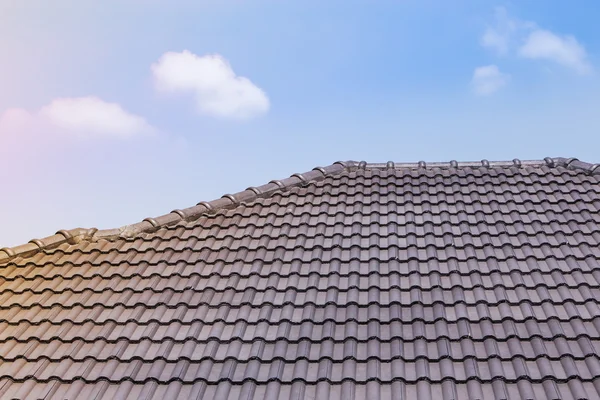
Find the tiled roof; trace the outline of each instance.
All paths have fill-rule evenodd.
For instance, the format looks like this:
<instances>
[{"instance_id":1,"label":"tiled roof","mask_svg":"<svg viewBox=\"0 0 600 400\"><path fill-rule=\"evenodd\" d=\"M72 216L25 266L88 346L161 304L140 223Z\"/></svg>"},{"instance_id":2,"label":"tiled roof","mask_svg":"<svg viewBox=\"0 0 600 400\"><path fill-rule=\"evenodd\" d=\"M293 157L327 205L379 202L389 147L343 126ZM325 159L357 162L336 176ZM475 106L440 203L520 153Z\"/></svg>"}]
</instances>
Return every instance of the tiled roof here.
<instances>
[{"instance_id":1,"label":"tiled roof","mask_svg":"<svg viewBox=\"0 0 600 400\"><path fill-rule=\"evenodd\" d=\"M75 229L0 252L0 398L134 398L261 399L266 398L405 399L598 399L600 388L600 168L574 159L550 158L541 161L418 163L338 163L185 209L116 230Z\"/></svg>"}]
</instances>

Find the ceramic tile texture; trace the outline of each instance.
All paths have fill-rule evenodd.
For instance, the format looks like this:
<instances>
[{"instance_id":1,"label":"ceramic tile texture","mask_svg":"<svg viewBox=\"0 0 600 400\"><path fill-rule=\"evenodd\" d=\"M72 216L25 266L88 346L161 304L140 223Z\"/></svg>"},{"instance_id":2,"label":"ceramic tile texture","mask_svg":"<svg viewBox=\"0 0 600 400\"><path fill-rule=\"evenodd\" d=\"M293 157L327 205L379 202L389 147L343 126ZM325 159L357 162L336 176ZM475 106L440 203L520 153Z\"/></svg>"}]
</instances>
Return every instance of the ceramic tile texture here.
<instances>
[{"instance_id":1,"label":"ceramic tile texture","mask_svg":"<svg viewBox=\"0 0 600 400\"><path fill-rule=\"evenodd\" d=\"M294 181L271 182L268 191L256 189L253 196L235 195L204 204L199 217L146 221L147 228L129 234L87 236L50 246L39 240L37 252L6 249L0 260L0 399L122 399L129 398L152 399L424 399L600 399L600 176L595 165L562 158L539 161L415 164L342 163L293 177Z\"/></svg>"}]
</instances>

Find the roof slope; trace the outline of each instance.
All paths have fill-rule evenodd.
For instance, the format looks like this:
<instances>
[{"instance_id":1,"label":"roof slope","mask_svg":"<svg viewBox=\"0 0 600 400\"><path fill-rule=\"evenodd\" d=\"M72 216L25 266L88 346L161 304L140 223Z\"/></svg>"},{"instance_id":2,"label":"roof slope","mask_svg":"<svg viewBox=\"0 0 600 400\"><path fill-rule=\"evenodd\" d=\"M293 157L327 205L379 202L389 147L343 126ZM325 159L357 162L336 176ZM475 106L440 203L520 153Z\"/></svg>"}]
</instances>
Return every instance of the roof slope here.
<instances>
[{"instance_id":1,"label":"roof slope","mask_svg":"<svg viewBox=\"0 0 600 400\"><path fill-rule=\"evenodd\" d=\"M170 214L114 231L72 230L0 252L0 398L290 398L547 399L592 399L600 397L600 180L596 166L570 159L547 159L543 161L416 164L339 163Z\"/></svg>"}]
</instances>

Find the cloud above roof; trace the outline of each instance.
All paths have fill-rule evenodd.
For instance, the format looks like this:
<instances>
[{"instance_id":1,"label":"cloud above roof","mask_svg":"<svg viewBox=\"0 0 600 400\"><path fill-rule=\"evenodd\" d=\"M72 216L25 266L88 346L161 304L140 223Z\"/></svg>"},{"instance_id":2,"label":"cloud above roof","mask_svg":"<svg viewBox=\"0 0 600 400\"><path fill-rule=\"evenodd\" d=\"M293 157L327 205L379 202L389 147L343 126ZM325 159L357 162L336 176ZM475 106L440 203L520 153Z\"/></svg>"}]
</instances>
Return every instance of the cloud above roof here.
<instances>
[{"instance_id":1,"label":"cloud above roof","mask_svg":"<svg viewBox=\"0 0 600 400\"><path fill-rule=\"evenodd\" d=\"M497 91L507 84L510 79L510 75L505 73L500 72L499 68L495 65L489 65L475 68L472 78L471 83L474 92L478 95L489 95Z\"/></svg>"},{"instance_id":2,"label":"cloud above roof","mask_svg":"<svg viewBox=\"0 0 600 400\"><path fill-rule=\"evenodd\" d=\"M584 47L571 35L561 36L553 33L547 30L538 29L530 33L525 42L519 49L519 55L532 59L542 59L549 60L570 68L581 74L585 74L590 72L592 68L588 61L587 53Z\"/></svg>"},{"instance_id":3,"label":"cloud above roof","mask_svg":"<svg viewBox=\"0 0 600 400\"><path fill-rule=\"evenodd\" d=\"M0 134L4 131L17 131L27 126L36 126L44 130L56 130L81 136L106 136L122 138L151 133L157 131L142 117L128 112L120 104L107 102L96 97L90 97L56 98L36 112L32 112L22 109L10 109L0 114Z\"/></svg>"},{"instance_id":4,"label":"cloud above roof","mask_svg":"<svg viewBox=\"0 0 600 400\"><path fill-rule=\"evenodd\" d=\"M522 22L509 16L505 8L501 7L496 7L494 15L494 23L486 28L486 29L480 40L481 45L494 51L499 55L505 55L508 53L515 35L519 29L525 28Z\"/></svg>"},{"instance_id":5,"label":"cloud above roof","mask_svg":"<svg viewBox=\"0 0 600 400\"><path fill-rule=\"evenodd\" d=\"M488 26L480 39L480 44L484 47L492 50L498 55L505 56L512 53L523 58L550 61L569 68L580 74L589 73L592 69L585 47L572 35L562 35L539 27L535 22L520 20L509 15L505 8L499 6L495 11L493 24Z\"/></svg>"},{"instance_id":6,"label":"cloud above roof","mask_svg":"<svg viewBox=\"0 0 600 400\"><path fill-rule=\"evenodd\" d=\"M219 54L199 56L185 50L181 52L168 52L162 55L156 63L152 64L151 68L156 89L164 93L192 93L195 98L197 108L200 113L215 117L237 119L249 119L266 113L270 107L270 102L265 92L245 77L236 75L228 61Z\"/></svg>"},{"instance_id":7,"label":"cloud above roof","mask_svg":"<svg viewBox=\"0 0 600 400\"><path fill-rule=\"evenodd\" d=\"M117 103L106 102L96 97L81 97L77 98L57 98L39 110L39 116L46 119L59 128L81 134L107 135L121 137L127 137L154 131L144 118L130 113L125 110Z\"/></svg>"}]
</instances>

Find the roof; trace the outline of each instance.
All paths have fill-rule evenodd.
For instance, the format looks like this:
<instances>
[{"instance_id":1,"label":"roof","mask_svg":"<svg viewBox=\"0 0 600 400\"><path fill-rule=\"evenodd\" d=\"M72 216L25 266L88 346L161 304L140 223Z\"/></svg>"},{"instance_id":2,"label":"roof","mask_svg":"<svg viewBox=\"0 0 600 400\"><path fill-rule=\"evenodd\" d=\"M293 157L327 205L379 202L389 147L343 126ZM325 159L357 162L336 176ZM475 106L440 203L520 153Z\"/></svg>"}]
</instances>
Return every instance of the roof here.
<instances>
[{"instance_id":1,"label":"roof","mask_svg":"<svg viewBox=\"0 0 600 400\"><path fill-rule=\"evenodd\" d=\"M591 399L600 397L600 168L573 158L548 158L540 161L417 163L340 162L152 219L114 230L75 229L0 251L0 398L227 398L260 399L264 398L533 399Z\"/></svg>"}]
</instances>

